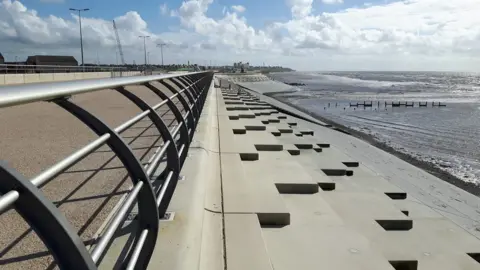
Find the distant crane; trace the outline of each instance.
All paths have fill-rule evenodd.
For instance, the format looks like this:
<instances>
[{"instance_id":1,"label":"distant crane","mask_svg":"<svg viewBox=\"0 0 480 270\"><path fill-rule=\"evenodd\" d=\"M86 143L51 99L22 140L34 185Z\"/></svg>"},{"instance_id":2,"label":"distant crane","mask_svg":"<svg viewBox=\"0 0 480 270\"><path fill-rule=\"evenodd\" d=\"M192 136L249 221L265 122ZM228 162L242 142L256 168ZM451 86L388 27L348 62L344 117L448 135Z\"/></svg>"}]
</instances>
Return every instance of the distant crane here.
<instances>
[{"instance_id":1,"label":"distant crane","mask_svg":"<svg viewBox=\"0 0 480 270\"><path fill-rule=\"evenodd\" d=\"M117 45L121 59L122 66L126 64L125 61L123 52L119 36L117 28L114 19L113 21L113 27L115 32Z\"/></svg>"}]
</instances>

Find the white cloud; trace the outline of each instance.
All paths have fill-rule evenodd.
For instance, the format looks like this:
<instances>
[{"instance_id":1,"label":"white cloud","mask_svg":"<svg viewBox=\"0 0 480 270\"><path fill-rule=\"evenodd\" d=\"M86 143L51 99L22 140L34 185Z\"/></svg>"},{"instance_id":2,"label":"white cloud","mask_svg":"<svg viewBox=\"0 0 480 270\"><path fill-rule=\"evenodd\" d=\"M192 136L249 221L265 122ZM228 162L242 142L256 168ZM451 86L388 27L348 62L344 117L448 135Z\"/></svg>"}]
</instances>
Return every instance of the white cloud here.
<instances>
[{"instance_id":1,"label":"white cloud","mask_svg":"<svg viewBox=\"0 0 480 270\"><path fill-rule=\"evenodd\" d=\"M245 12L246 8L244 6L240 5L233 5L231 8L235 11L239 13Z\"/></svg>"},{"instance_id":2,"label":"white cloud","mask_svg":"<svg viewBox=\"0 0 480 270\"><path fill-rule=\"evenodd\" d=\"M169 14L169 9L167 5L167 3L162 3L164 4L160 5L160 11L161 15L165 15Z\"/></svg>"},{"instance_id":3,"label":"white cloud","mask_svg":"<svg viewBox=\"0 0 480 270\"><path fill-rule=\"evenodd\" d=\"M153 34L138 12L132 11L115 18L126 53L131 59L142 59L143 48L137 35L151 35L148 47L153 49L157 41L167 42L166 57L180 61L202 59L221 59L226 63L234 61L265 62L273 64L289 65L299 69L403 69L407 67L418 69L477 69L480 58L480 7L477 0L408 0L350 8L333 13L313 11L313 0L286 0L286 4L292 14L290 19L274 21L262 28L254 28L240 12L232 7L232 13L225 8L219 17L210 17L209 7L213 5L214 0L185 0L177 7L165 7L165 14L178 17L182 31ZM9 0L0 0L0 47L15 48L38 52L63 51L78 54L78 22L74 14L68 19L53 16L41 17L33 10L27 9L23 4ZM104 50L104 55L114 55L115 43L111 21L90 18L85 12L84 24L84 36L87 55L95 54L91 50Z\"/></svg>"},{"instance_id":4,"label":"white cloud","mask_svg":"<svg viewBox=\"0 0 480 270\"><path fill-rule=\"evenodd\" d=\"M8 61L13 61L16 55L21 59L25 59L28 55L39 54L58 54L73 55L79 60L79 46L79 27L77 14L72 13L70 19L64 19L56 16L40 17L36 11L29 9L18 1L0 0L0 48L7 48L7 51L2 51ZM131 11L121 16L114 18L117 26L127 62L131 63L135 60L138 64L143 64L143 43L138 35L149 35L150 37L147 41L147 46L153 53L149 55L153 61L161 59L156 48L157 43L164 42L169 45L170 56L165 56L168 64L168 57L177 61L184 61L180 56L199 48L189 44L204 44L196 34L183 31L162 33L161 35L153 33L148 30L147 24L137 12ZM83 36L85 55L85 61L91 63L96 62L97 52L102 63L115 63L116 42L111 20L90 18L86 12L82 18Z\"/></svg>"},{"instance_id":5,"label":"white cloud","mask_svg":"<svg viewBox=\"0 0 480 270\"><path fill-rule=\"evenodd\" d=\"M291 11L292 14L294 18L302 18L309 15L312 11L312 6L313 0L286 0L286 4L290 7Z\"/></svg>"},{"instance_id":6,"label":"white cloud","mask_svg":"<svg viewBox=\"0 0 480 270\"><path fill-rule=\"evenodd\" d=\"M278 59L284 63L293 62L305 69L308 65L320 63L322 68L328 68L324 61L324 57L342 59L343 63L350 62L359 63L354 59L375 59L372 65L380 65L394 67L402 62L417 62L426 69L439 67L437 59L441 58L452 63L467 55L475 58L480 51L480 18L476 15L480 10L477 0L412 0L388 3L381 5L370 5L359 8L350 8L339 12L315 14L312 5L314 0L285 0L291 11L292 19L285 22L272 22L264 30L255 29L248 25L246 19L226 12L224 18L216 20L205 15L212 1L190 0L183 2L180 12L184 7L196 6L195 12L183 12L181 17L182 25L211 40L221 43L238 51L249 51L253 55L256 51L263 50L271 54L278 54ZM324 0L330 3L339 3L342 1ZM288 58L295 55L295 59ZM466 61L461 60L463 66ZM351 59L347 61L344 57Z\"/></svg>"},{"instance_id":7,"label":"white cloud","mask_svg":"<svg viewBox=\"0 0 480 270\"><path fill-rule=\"evenodd\" d=\"M339 4L343 3L343 0L323 0L321 1L325 4Z\"/></svg>"},{"instance_id":8,"label":"white cloud","mask_svg":"<svg viewBox=\"0 0 480 270\"><path fill-rule=\"evenodd\" d=\"M58 3L56 4L60 3L64 3L66 1L64 0L40 0L40 2L47 3Z\"/></svg>"}]
</instances>

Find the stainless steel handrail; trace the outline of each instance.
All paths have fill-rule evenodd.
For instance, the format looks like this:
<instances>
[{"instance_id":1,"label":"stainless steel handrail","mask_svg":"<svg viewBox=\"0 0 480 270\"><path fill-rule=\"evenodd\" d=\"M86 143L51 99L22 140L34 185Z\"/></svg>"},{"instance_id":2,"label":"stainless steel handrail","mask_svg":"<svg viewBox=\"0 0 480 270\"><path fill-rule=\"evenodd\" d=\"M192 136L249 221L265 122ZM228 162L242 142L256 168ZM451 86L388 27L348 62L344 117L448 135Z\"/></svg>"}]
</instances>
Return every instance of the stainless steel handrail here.
<instances>
[{"instance_id":1,"label":"stainless steel handrail","mask_svg":"<svg viewBox=\"0 0 480 270\"><path fill-rule=\"evenodd\" d=\"M78 81L0 87L0 108L40 101L52 101L69 112L90 127L99 137L30 180L23 177L0 160L0 215L13 206L41 237L56 259L59 266L68 269L96 269L114 234L132 206L136 202L141 213L138 223L141 230L137 232L135 248L126 254L126 258L130 258L126 267L130 269L142 269L147 265L154 248L158 229L158 217L164 215L176 187L181 167L184 162L206 95L213 78L212 72L198 72L194 73ZM75 231L52 203L42 195L41 187L100 147L107 143L122 162L131 175L134 185L123 202L90 254ZM115 128L111 128L94 115L69 100L70 96L106 89L114 89L125 96L143 111ZM148 116L159 130L164 143L155 150L147 165L143 166L130 149L121 138L120 134L139 121ZM163 100L152 107L123 87L134 84L145 85ZM178 125L170 130L155 110L167 104L174 114ZM161 161L166 156L167 163L164 172L157 176L162 184L156 191L150 183ZM150 83L158 81L174 94L169 97ZM174 98L178 99L186 112L183 116L173 102ZM177 88L171 87L165 81L171 81ZM189 113L193 111L195 115Z\"/></svg>"},{"instance_id":2,"label":"stainless steel handrail","mask_svg":"<svg viewBox=\"0 0 480 270\"><path fill-rule=\"evenodd\" d=\"M81 80L75 81L60 82L48 83L28 84L8 86L0 86L0 108L40 101L45 101L57 98L91 92L106 89L111 89L124 86L147 83L152 81L156 81L174 78L185 75L179 74L166 74L164 75L158 75L142 76L115 78ZM202 74L202 72L198 72L196 73L189 73L188 75Z\"/></svg>"}]
</instances>

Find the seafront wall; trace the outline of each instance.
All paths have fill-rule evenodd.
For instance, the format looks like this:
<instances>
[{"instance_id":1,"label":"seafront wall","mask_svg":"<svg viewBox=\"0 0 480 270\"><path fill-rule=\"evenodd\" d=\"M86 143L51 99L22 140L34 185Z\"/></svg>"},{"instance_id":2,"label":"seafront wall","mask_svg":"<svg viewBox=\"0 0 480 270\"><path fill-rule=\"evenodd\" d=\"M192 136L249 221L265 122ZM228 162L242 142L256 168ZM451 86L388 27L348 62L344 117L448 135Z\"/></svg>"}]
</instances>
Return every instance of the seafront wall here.
<instances>
[{"instance_id":1,"label":"seafront wall","mask_svg":"<svg viewBox=\"0 0 480 270\"><path fill-rule=\"evenodd\" d=\"M134 76L142 74L140 71L129 71L127 72L89 72L81 73L83 72L67 73L46 73L24 74L0 74L0 85L7 85L20 84L35 83L76 80L91 79L104 78L126 76Z\"/></svg>"},{"instance_id":2,"label":"seafront wall","mask_svg":"<svg viewBox=\"0 0 480 270\"><path fill-rule=\"evenodd\" d=\"M189 269L193 266L199 269L386 269L458 270L478 268L477 256L480 252L480 233L477 226L479 198L455 187L361 140L333 129L330 125L315 123L306 117L298 117L295 109L286 104L281 105L260 93L282 91L275 87L268 91L267 82L251 83L249 91L232 86L223 77L222 88L210 88L210 105L206 105L203 117L204 121L198 128L195 147L184 168L185 180L177 190L170 210L177 214L173 221L163 224L156 255L150 265L150 269ZM215 99L216 110L210 106ZM218 148L213 142L218 139Z\"/></svg>"}]
</instances>

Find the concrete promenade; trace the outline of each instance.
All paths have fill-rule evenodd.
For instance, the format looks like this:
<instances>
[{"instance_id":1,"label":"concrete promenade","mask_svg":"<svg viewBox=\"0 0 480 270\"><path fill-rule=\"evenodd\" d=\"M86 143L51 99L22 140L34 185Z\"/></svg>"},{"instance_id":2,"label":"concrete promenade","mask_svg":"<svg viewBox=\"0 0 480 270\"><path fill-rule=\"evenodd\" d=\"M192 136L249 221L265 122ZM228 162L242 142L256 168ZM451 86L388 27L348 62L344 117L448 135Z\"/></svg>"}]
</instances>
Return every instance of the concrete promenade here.
<instances>
[{"instance_id":1,"label":"concrete promenade","mask_svg":"<svg viewBox=\"0 0 480 270\"><path fill-rule=\"evenodd\" d=\"M211 88L183 173L186 179L179 184L169 210L175 213L175 219L163 223L156 251L150 264L150 269L383 269L458 270L479 269L480 245L478 223L479 202L478 198L442 181L415 167L362 141L322 125L281 112L267 101L271 99L260 94L263 90L255 89L255 82L248 83L250 90L241 90L222 81L223 88ZM262 81L260 89L276 83ZM285 112L289 105L282 105L278 108Z\"/></svg>"}]
</instances>

